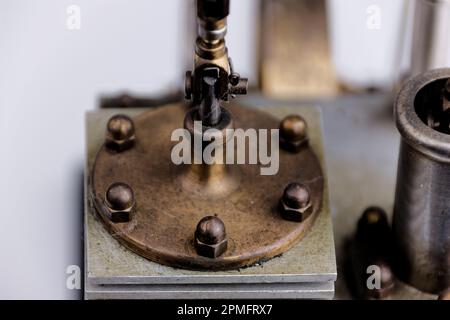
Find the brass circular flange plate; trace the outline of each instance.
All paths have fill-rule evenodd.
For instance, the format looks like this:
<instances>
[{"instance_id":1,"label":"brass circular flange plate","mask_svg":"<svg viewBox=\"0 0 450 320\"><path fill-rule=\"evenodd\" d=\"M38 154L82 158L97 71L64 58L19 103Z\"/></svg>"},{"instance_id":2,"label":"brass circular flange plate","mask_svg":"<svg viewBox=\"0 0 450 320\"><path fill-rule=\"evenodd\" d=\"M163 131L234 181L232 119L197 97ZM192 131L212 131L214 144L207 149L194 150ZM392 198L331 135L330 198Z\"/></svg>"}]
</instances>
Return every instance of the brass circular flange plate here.
<instances>
[{"instance_id":1,"label":"brass circular flange plate","mask_svg":"<svg viewBox=\"0 0 450 320\"><path fill-rule=\"evenodd\" d=\"M272 176L260 176L260 165L237 165L240 177L238 187L224 198L206 197L190 191L181 185L180 168L171 162L171 149L177 143L170 140L173 129L181 128L187 108L182 105L173 105L145 112L133 119L136 130L136 145L132 148L119 154L103 146L98 152L90 179L90 194L97 212L105 226L114 237L131 250L150 260L174 267L202 270L224 270L248 266L271 258L283 253L301 239L313 223L321 207L324 187L323 175L318 159L310 147L306 147L298 153L291 153L280 149L279 172ZM205 216L215 214L225 223L228 239L228 250L219 258L208 258L197 255L194 245L194 233L198 221ZM313 214L301 223L283 220L276 207L285 187L289 182L300 182L309 186L312 198ZM114 182L125 182L133 188L136 199L136 209L131 221L127 223L114 223L108 218L104 204L106 189ZM229 105L229 109L235 122L235 128L277 129L280 121L261 111Z\"/></svg>"}]
</instances>

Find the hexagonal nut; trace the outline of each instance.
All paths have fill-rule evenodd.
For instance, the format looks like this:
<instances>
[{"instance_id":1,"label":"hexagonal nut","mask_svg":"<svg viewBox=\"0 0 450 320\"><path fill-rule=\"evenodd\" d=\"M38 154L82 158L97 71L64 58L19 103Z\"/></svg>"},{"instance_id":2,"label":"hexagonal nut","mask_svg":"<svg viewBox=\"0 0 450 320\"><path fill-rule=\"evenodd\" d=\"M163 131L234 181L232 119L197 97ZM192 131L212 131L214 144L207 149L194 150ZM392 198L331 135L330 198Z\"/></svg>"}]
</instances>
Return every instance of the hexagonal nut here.
<instances>
[{"instance_id":1,"label":"hexagonal nut","mask_svg":"<svg viewBox=\"0 0 450 320\"><path fill-rule=\"evenodd\" d=\"M131 208L124 210L114 210L109 207L106 204L106 206L110 220L115 223L123 223L131 221L133 212L133 208Z\"/></svg>"},{"instance_id":2,"label":"hexagonal nut","mask_svg":"<svg viewBox=\"0 0 450 320\"><path fill-rule=\"evenodd\" d=\"M227 249L227 246L228 242L226 237L225 239L220 242L216 244L206 244L197 239L195 239L195 247L198 254L202 256L212 258L216 258L223 254Z\"/></svg>"},{"instance_id":3,"label":"hexagonal nut","mask_svg":"<svg viewBox=\"0 0 450 320\"><path fill-rule=\"evenodd\" d=\"M292 221L298 222L302 222L310 216L313 212L313 207L311 202L310 202L305 206L301 208L297 209L288 206L282 201L284 200L280 200L280 209L282 217L287 220Z\"/></svg>"},{"instance_id":4,"label":"hexagonal nut","mask_svg":"<svg viewBox=\"0 0 450 320\"><path fill-rule=\"evenodd\" d=\"M308 137L306 137L303 139L296 141L291 141L284 138L280 136L280 146L285 150L296 153L297 152L299 152L302 148L306 147L309 143L309 141Z\"/></svg>"},{"instance_id":5,"label":"hexagonal nut","mask_svg":"<svg viewBox=\"0 0 450 320\"><path fill-rule=\"evenodd\" d=\"M111 221L115 223L123 223L131 221L134 210L134 202L131 207L121 210L117 210L113 209L109 206L107 201L105 201L104 204L105 209L108 216Z\"/></svg>"},{"instance_id":6,"label":"hexagonal nut","mask_svg":"<svg viewBox=\"0 0 450 320\"><path fill-rule=\"evenodd\" d=\"M114 150L118 152L121 152L126 150L129 149L134 146L136 140L135 135L134 135L129 138L121 140L117 140L113 138L110 134L107 134L105 139L105 143L108 148Z\"/></svg>"}]
</instances>

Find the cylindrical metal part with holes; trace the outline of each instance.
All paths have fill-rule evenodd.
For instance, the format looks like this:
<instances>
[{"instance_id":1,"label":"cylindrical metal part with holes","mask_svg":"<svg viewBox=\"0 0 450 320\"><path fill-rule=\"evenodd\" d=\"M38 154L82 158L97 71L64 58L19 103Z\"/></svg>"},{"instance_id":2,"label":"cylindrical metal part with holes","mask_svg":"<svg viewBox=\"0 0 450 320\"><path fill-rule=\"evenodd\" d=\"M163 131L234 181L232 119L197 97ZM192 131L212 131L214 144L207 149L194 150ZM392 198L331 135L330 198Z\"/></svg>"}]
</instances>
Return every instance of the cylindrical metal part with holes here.
<instances>
[{"instance_id":1,"label":"cylindrical metal part with holes","mask_svg":"<svg viewBox=\"0 0 450 320\"><path fill-rule=\"evenodd\" d=\"M393 226L396 249L396 273L399 278L417 288L426 292L437 293L450 285L450 133L449 122L450 116L446 110L445 86L450 76L450 69L438 69L424 73L406 82L398 95L394 110L397 126L401 136L401 144L399 160L393 222Z\"/></svg>"}]
</instances>

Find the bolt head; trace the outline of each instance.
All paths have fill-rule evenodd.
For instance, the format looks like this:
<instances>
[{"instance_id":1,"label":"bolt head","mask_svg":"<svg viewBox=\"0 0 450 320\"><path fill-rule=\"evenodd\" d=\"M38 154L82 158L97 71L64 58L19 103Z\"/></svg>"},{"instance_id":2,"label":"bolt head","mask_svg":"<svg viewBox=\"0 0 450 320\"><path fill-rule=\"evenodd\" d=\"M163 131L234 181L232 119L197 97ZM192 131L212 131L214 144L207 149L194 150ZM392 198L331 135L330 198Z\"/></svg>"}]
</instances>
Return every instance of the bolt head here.
<instances>
[{"instance_id":1,"label":"bolt head","mask_svg":"<svg viewBox=\"0 0 450 320\"><path fill-rule=\"evenodd\" d=\"M365 299L383 299L389 296L392 292L396 285L396 278L393 271L391 267L387 262L382 260L378 261L371 262L380 268L379 278L380 284L380 288L374 289L369 289L365 286L363 295ZM364 285L366 284L364 279ZM378 277L378 274L375 275Z\"/></svg>"},{"instance_id":2,"label":"bolt head","mask_svg":"<svg viewBox=\"0 0 450 320\"><path fill-rule=\"evenodd\" d=\"M208 216L201 219L197 226L195 233L195 246L198 254L207 257L211 258L215 258L219 256L225 252L227 248L227 240L225 226L223 222L217 217L213 216Z\"/></svg>"},{"instance_id":3,"label":"bolt head","mask_svg":"<svg viewBox=\"0 0 450 320\"><path fill-rule=\"evenodd\" d=\"M108 147L117 151L121 151L125 150L129 148L134 144L135 138L135 131L134 124L131 118L125 115L118 114L120 115L115 115L109 119L107 126L106 143Z\"/></svg>"},{"instance_id":4,"label":"bolt head","mask_svg":"<svg viewBox=\"0 0 450 320\"><path fill-rule=\"evenodd\" d=\"M306 145L308 141L307 128L307 124L305 120L301 116L297 115L290 115L283 119L280 124L280 142L282 147L287 150L293 152L299 151L302 147Z\"/></svg>"},{"instance_id":5,"label":"bolt head","mask_svg":"<svg viewBox=\"0 0 450 320\"><path fill-rule=\"evenodd\" d=\"M301 116L297 115L290 115L283 119L280 125L280 134L286 139L292 141L296 141L301 140L305 138L307 133L307 125L305 120Z\"/></svg>"},{"instance_id":6,"label":"bolt head","mask_svg":"<svg viewBox=\"0 0 450 320\"><path fill-rule=\"evenodd\" d=\"M230 84L234 86L238 85L240 80L240 75L237 73L232 73L229 78Z\"/></svg>"},{"instance_id":7,"label":"bolt head","mask_svg":"<svg viewBox=\"0 0 450 320\"><path fill-rule=\"evenodd\" d=\"M280 201L280 209L283 217L287 220L301 222L308 218L312 214L313 210L312 204L310 198L310 192L309 188L305 185L298 183L291 183L285 188L282 199Z\"/></svg>"},{"instance_id":8,"label":"bolt head","mask_svg":"<svg viewBox=\"0 0 450 320\"><path fill-rule=\"evenodd\" d=\"M114 139L119 140L123 140L131 137L134 133L134 125L130 117L124 115L115 115L109 119L107 126L108 131Z\"/></svg>"},{"instance_id":9,"label":"bolt head","mask_svg":"<svg viewBox=\"0 0 450 320\"><path fill-rule=\"evenodd\" d=\"M134 208L135 204L135 199L133 191L130 186L124 183L117 182L112 184L111 184L107 191L105 196L107 208L110 215L111 220L114 222L127 222L131 220L131 213Z\"/></svg>"},{"instance_id":10,"label":"bolt head","mask_svg":"<svg viewBox=\"0 0 450 320\"><path fill-rule=\"evenodd\" d=\"M386 212L380 207L372 206L365 209L361 217L358 222L357 226L356 239L359 241L372 242L389 241L390 233L390 229Z\"/></svg>"},{"instance_id":11,"label":"bolt head","mask_svg":"<svg viewBox=\"0 0 450 320\"><path fill-rule=\"evenodd\" d=\"M216 244L225 239L226 235L225 226L223 222L218 217L214 216L208 216L201 219L197 226L195 234L197 239L198 239L204 243L209 244Z\"/></svg>"},{"instance_id":12,"label":"bolt head","mask_svg":"<svg viewBox=\"0 0 450 320\"><path fill-rule=\"evenodd\" d=\"M388 221L386 212L381 208L376 206L372 206L365 209L359 221L362 227L363 226L369 226L373 225L384 224Z\"/></svg>"},{"instance_id":13,"label":"bolt head","mask_svg":"<svg viewBox=\"0 0 450 320\"><path fill-rule=\"evenodd\" d=\"M284 191L283 195L283 199L284 203L292 208L298 209L307 206L310 201L310 193L309 188L305 185L298 183L293 182L287 185Z\"/></svg>"}]
</instances>

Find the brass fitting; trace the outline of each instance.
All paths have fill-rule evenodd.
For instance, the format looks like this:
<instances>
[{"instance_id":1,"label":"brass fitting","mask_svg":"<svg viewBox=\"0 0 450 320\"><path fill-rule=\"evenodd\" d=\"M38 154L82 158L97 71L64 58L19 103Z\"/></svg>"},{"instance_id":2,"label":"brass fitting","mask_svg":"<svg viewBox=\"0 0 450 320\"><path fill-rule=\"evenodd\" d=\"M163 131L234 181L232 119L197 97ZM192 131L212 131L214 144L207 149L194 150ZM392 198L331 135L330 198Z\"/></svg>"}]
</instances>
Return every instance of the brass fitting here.
<instances>
[{"instance_id":1,"label":"brass fitting","mask_svg":"<svg viewBox=\"0 0 450 320\"><path fill-rule=\"evenodd\" d=\"M309 189L306 185L298 183L290 183L285 189L282 197L280 200L280 210L282 215L284 219L292 221L301 222L303 221L311 215L313 211L313 207L310 198L310 193Z\"/></svg>"},{"instance_id":2,"label":"brass fitting","mask_svg":"<svg viewBox=\"0 0 450 320\"><path fill-rule=\"evenodd\" d=\"M115 182L109 186L105 196L105 202L108 213L111 220L116 223L128 222L131 220L133 211L135 206L135 200L134 193L130 186L124 183L120 182Z\"/></svg>"},{"instance_id":3,"label":"brass fitting","mask_svg":"<svg viewBox=\"0 0 450 320\"><path fill-rule=\"evenodd\" d=\"M135 142L135 131L134 124L131 118L125 115L118 114L120 115L115 115L109 119L107 126L106 136L105 143L108 148L116 151L121 152L131 148Z\"/></svg>"},{"instance_id":4,"label":"brass fitting","mask_svg":"<svg viewBox=\"0 0 450 320\"><path fill-rule=\"evenodd\" d=\"M205 216L198 224L195 233L195 246L196 250L199 255L211 258L215 258L221 255L226 251L228 242L226 234L225 227L224 223L218 217L214 216Z\"/></svg>"}]
</instances>

